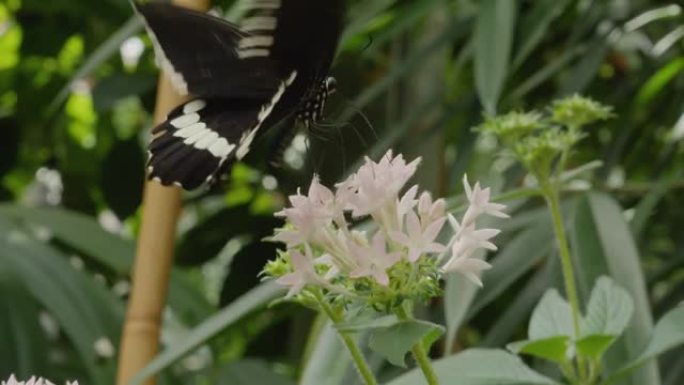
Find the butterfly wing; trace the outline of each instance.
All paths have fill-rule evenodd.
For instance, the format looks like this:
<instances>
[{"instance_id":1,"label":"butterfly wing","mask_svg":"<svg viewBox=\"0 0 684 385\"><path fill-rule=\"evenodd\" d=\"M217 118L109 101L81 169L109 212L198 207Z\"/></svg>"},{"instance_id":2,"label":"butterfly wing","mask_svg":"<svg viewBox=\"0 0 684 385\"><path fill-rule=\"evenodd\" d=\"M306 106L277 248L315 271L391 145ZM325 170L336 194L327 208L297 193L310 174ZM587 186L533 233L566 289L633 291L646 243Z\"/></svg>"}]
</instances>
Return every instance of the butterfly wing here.
<instances>
[{"instance_id":1,"label":"butterfly wing","mask_svg":"<svg viewBox=\"0 0 684 385\"><path fill-rule=\"evenodd\" d=\"M137 7L139 12L145 19L160 62L182 88L200 97L174 110L165 122L156 129L157 134L150 145L150 177L166 185L173 184L192 189L205 182L215 182L220 172L236 159L242 159L247 153L255 138L265 130L294 113L327 75L335 52L342 24L343 0L252 0L246 14L239 27L208 15L160 3L148 3Z\"/></svg>"},{"instance_id":2,"label":"butterfly wing","mask_svg":"<svg viewBox=\"0 0 684 385\"><path fill-rule=\"evenodd\" d=\"M236 26L224 20L207 14L161 2L151 2L143 4L135 4L137 12L142 16L148 33L153 43L158 64L166 71L177 91L182 95L188 94L219 97L266 97L276 91L279 78L273 61L261 60L257 63L244 60L238 54L239 41L249 35Z\"/></svg>"}]
</instances>

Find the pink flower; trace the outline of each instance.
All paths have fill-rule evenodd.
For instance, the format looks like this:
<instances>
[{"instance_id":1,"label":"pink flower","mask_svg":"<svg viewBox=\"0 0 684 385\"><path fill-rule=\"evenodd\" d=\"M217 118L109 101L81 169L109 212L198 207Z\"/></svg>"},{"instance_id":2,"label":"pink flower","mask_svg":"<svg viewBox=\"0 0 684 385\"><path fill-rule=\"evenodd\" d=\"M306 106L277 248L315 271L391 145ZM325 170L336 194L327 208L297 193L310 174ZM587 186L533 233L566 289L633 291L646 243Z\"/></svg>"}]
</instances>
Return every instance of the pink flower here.
<instances>
[{"instance_id":1,"label":"pink flower","mask_svg":"<svg viewBox=\"0 0 684 385\"><path fill-rule=\"evenodd\" d=\"M463 274L471 281L479 286L483 286L479 276L481 271L491 268L490 264L482 260L475 258L471 258L472 253L480 249L495 250L498 248L489 240L500 233L500 230L494 229L476 229L473 223L465 227L459 224L453 216L449 215L449 221L456 233L451 249L452 255L449 261L444 265L443 270L446 272L457 272Z\"/></svg>"},{"instance_id":2,"label":"pink flower","mask_svg":"<svg viewBox=\"0 0 684 385\"><path fill-rule=\"evenodd\" d=\"M506 205L494 203L489 202L491 193L490 188L482 189L478 181L472 189L467 179L467 175L464 175L463 182L465 193L470 204L462 220L463 225L466 226L474 222L479 215L485 214L501 218L508 218L509 216L501 210L506 209Z\"/></svg>"},{"instance_id":3,"label":"pink flower","mask_svg":"<svg viewBox=\"0 0 684 385\"><path fill-rule=\"evenodd\" d=\"M408 253L407 257L409 261L414 262L424 253L438 253L444 251L446 247L434 241L444 225L446 219L443 217L429 224L423 225L415 212L411 209L406 216L406 232L394 231L390 232L390 237L399 244L408 248Z\"/></svg>"},{"instance_id":4,"label":"pink flower","mask_svg":"<svg viewBox=\"0 0 684 385\"><path fill-rule=\"evenodd\" d=\"M288 250L293 268L293 272L282 277L277 280L278 283L290 287L290 288L285 298L290 298L298 293L308 284L319 285L324 282L318 275L313 264L313 259L310 248L306 247L305 255L294 249Z\"/></svg>"},{"instance_id":5,"label":"pink flower","mask_svg":"<svg viewBox=\"0 0 684 385\"><path fill-rule=\"evenodd\" d=\"M418 211L422 224L430 224L440 219L445 218L446 203L444 199L439 199L433 202L431 195L427 192L423 192L420 197L418 204Z\"/></svg>"},{"instance_id":6,"label":"pink flower","mask_svg":"<svg viewBox=\"0 0 684 385\"><path fill-rule=\"evenodd\" d=\"M401 154L393 158L391 149L377 164L366 157L366 162L350 179L341 185L352 185L356 187L356 193L348 197L348 206L352 208L352 215L356 217L372 214L390 202L395 203L399 192L413 175L420 161L420 157L407 165Z\"/></svg>"},{"instance_id":7,"label":"pink flower","mask_svg":"<svg viewBox=\"0 0 684 385\"><path fill-rule=\"evenodd\" d=\"M335 216L334 197L333 193L319 182L317 176L314 176L308 192L308 196L303 195L298 191L297 195L293 195L288 198L292 206L276 213L276 216L285 217L293 225L293 229L286 229L277 233L273 239L284 242L290 246L295 246L308 241L315 240L318 232L324 227L330 224Z\"/></svg>"},{"instance_id":8,"label":"pink flower","mask_svg":"<svg viewBox=\"0 0 684 385\"><path fill-rule=\"evenodd\" d=\"M492 268L490 264L482 260L475 258L463 257L452 258L444 269L448 272L458 272L466 276L470 281L482 288L483 284L480 278L481 271Z\"/></svg>"},{"instance_id":9,"label":"pink flower","mask_svg":"<svg viewBox=\"0 0 684 385\"><path fill-rule=\"evenodd\" d=\"M352 278L357 278L369 276L373 277L378 283L384 286L389 285L389 277L385 271L401 260L400 254L396 252L387 253L385 237L381 232L377 232L373 238L371 246L363 245L353 241L350 242L350 248L353 254L356 256L359 267L351 272L349 276Z\"/></svg>"}]
</instances>

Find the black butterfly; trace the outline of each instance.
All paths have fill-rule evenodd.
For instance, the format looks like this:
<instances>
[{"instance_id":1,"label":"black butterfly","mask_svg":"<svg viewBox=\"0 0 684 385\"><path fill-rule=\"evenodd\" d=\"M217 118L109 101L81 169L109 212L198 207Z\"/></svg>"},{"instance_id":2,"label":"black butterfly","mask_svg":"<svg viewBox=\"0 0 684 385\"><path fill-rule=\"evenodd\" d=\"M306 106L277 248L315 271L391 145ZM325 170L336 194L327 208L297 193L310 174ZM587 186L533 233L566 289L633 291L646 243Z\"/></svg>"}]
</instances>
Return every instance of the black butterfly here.
<instances>
[{"instance_id":1,"label":"black butterfly","mask_svg":"<svg viewBox=\"0 0 684 385\"><path fill-rule=\"evenodd\" d=\"M150 157L148 165L149 177L166 185L175 185L191 190L205 183L214 184L234 161L242 159L249 151L255 138L271 127L289 117L308 126L321 118L327 97L335 88L335 79L328 75L342 27L345 0L252 0L239 26L210 15L159 2L136 4L135 8L143 18L149 35L154 45L158 62L170 77L176 89L182 94L191 94L195 98L173 110L166 121L153 130L154 137L149 147Z\"/></svg>"}]
</instances>

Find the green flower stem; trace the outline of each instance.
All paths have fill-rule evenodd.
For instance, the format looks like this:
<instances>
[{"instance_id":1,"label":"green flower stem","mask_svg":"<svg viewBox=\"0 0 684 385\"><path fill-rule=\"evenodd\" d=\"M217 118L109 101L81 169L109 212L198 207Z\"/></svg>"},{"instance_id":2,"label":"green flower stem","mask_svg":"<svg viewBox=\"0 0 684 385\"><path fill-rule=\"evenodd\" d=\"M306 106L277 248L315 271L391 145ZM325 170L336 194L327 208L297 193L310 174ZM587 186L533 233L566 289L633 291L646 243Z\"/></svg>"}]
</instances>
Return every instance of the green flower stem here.
<instances>
[{"instance_id":1,"label":"green flower stem","mask_svg":"<svg viewBox=\"0 0 684 385\"><path fill-rule=\"evenodd\" d=\"M581 335L580 326L580 322L581 314L577 292L575 275L568 242L564 226L560 207L558 190L549 183L545 183L542 188L552 219L554 230L557 240L561 262L566 294L572 310L573 327L576 338ZM578 361L577 365L580 379L586 379L586 368L582 358L578 356Z\"/></svg>"},{"instance_id":2,"label":"green flower stem","mask_svg":"<svg viewBox=\"0 0 684 385\"><path fill-rule=\"evenodd\" d=\"M366 385L378 385L378 382L369 366L368 365L361 351L352 337L345 332L339 331L339 334L350 353L357 368ZM311 290L324 313L330 318L334 325L340 324L343 320L341 316L325 301L321 292Z\"/></svg>"},{"instance_id":3,"label":"green flower stem","mask_svg":"<svg viewBox=\"0 0 684 385\"><path fill-rule=\"evenodd\" d=\"M439 380L433 368L425 347L421 341L416 344L411 350L414 357L429 385L439 385ZM407 321L413 319L409 315L404 307L400 306L396 312L400 320Z\"/></svg>"}]
</instances>

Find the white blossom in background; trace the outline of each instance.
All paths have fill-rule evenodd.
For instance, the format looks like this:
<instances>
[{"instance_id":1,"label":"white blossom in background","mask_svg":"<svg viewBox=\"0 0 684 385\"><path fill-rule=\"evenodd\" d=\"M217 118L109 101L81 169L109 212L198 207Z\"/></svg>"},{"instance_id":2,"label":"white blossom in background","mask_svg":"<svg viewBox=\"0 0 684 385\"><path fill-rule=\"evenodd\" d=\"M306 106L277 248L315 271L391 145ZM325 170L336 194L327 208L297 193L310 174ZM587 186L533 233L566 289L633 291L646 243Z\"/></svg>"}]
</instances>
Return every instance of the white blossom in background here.
<instances>
[{"instance_id":1,"label":"white blossom in background","mask_svg":"<svg viewBox=\"0 0 684 385\"><path fill-rule=\"evenodd\" d=\"M499 233L498 229L477 228L477 220L484 215L505 218L504 205L490 202L490 189L481 187L478 182L472 187L464 177L463 186L469 205L460 221L446 212L446 202L442 199L433 200L429 192L419 193L417 184L400 194L415 173L421 158L407 163L401 155L394 156L390 150L378 163L367 158L359 170L337 185L334 191L321 184L318 177L314 177L306 195L300 191L289 197L290 206L275 215L286 219L286 226L276 231L273 239L287 245L286 257L273 262L265 268L267 275L278 278L277 282L289 287L288 298L296 295L309 285L325 288L332 293L357 295L358 287L367 288L375 284L381 290L395 290L405 297L415 294L409 290L424 290L426 285L416 284L419 279L438 290L439 286L435 279L446 273L460 273L481 287L480 272L491 267L488 263L472 256L478 249L497 250L491 239ZM445 245L438 240L448 221L454 233ZM351 221L358 222L371 219L375 226L364 226L365 231L353 230Z\"/></svg>"},{"instance_id":2,"label":"white blossom in background","mask_svg":"<svg viewBox=\"0 0 684 385\"><path fill-rule=\"evenodd\" d=\"M1 381L1 385L56 385L48 380L44 379L41 377L37 377L33 376L29 379L25 381L18 381L14 375L11 375L7 381ZM67 381L66 385L78 385L78 382L76 381L71 382Z\"/></svg>"},{"instance_id":3,"label":"white blossom in background","mask_svg":"<svg viewBox=\"0 0 684 385\"><path fill-rule=\"evenodd\" d=\"M145 46L142 40L138 36L134 36L127 39L121 44L120 49L120 54L122 62L125 68L134 69L138 64L143 53L145 49Z\"/></svg>"}]
</instances>

